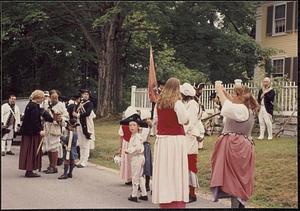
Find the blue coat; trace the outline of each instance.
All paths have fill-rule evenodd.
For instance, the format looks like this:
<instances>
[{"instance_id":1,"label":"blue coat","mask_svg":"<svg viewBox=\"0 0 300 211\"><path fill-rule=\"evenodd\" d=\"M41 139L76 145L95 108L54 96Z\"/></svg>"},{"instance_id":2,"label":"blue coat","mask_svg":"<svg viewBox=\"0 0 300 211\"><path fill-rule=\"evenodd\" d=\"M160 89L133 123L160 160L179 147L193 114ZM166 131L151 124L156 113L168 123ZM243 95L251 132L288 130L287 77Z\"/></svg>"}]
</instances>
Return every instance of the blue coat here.
<instances>
[{"instance_id":1,"label":"blue coat","mask_svg":"<svg viewBox=\"0 0 300 211\"><path fill-rule=\"evenodd\" d=\"M76 132L73 132L73 136L72 141L70 155L70 160L74 160L78 159L77 146L77 141L78 137ZM63 137L61 138L63 143L63 156L64 160L66 159L67 149L66 151L67 147L69 138L69 134L65 137Z\"/></svg>"}]
</instances>

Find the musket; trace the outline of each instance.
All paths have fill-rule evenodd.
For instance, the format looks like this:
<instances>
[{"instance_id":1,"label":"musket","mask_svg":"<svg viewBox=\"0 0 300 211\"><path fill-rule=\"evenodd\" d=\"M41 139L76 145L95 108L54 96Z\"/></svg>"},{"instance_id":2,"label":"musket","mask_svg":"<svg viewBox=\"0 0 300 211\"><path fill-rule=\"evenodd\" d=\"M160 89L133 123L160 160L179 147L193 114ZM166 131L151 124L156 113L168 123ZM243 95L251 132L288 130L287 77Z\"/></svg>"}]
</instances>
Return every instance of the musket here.
<instances>
[{"instance_id":1,"label":"musket","mask_svg":"<svg viewBox=\"0 0 300 211\"><path fill-rule=\"evenodd\" d=\"M76 113L78 113L81 109L84 113L85 110L83 106L88 102L90 101L83 102L82 100L79 104L78 108L76 109Z\"/></svg>"},{"instance_id":2,"label":"musket","mask_svg":"<svg viewBox=\"0 0 300 211\"><path fill-rule=\"evenodd\" d=\"M69 131L69 136L68 143L66 151L67 151L66 154L66 160L69 160L70 158L70 154L72 142L73 136L73 131Z\"/></svg>"},{"instance_id":3,"label":"musket","mask_svg":"<svg viewBox=\"0 0 300 211\"><path fill-rule=\"evenodd\" d=\"M36 152L36 158L38 156L39 152L44 141L44 139L45 135L41 140L41 142L39 144L38 148Z\"/></svg>"},{"instance_id":4,"label":"musket","mask_svg":"<svg viewBox=\"0 0 300 211\"><path fill-rule=\"evenodd\" d=\"M202 121L205 121L215 116L220 115L220 112L217 113L212 115L206 118L202 119Z\"/></svg>"}]
</instances>

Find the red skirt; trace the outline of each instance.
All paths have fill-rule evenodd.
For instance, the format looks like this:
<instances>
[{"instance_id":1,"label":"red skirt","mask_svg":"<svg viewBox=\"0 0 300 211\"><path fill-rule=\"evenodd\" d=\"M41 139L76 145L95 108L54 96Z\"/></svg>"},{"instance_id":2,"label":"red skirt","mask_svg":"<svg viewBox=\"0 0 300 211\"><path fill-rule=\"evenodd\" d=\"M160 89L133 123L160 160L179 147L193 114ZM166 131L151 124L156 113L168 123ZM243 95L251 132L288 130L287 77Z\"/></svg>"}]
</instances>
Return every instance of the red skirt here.
<instances>
[{"instance_id":1,"label":"red skirt","mask_svg":"<svg viewBox=\"0 0 300 211\"><path fill-rule=\"evenodd\" d=\"M160 203L159 206L161 209L176 208L184 208L186 207L186 203L182 201L173 201L175 202L167 203Z\"/></svg>"},{"instance_id":2,"label":"red skirt","mask_svg":"<svg viewBox=\"0 0 300 211\"><path fill-rule=\"evenodd\" d=\"M221 193L225 193L226 195L235 197L239 197L245 201L249 199L253 192L254 180L254 166L255 156L254 147L251 142L241 135L221 135L217 141L214 150L211 161L212 165L212 170L211 181L210 186L213 191L216 189ZM221 197L216 196L216 199Z\"/></svg>"},{"instance_id":3,"label":"red skirt","mask_svg":"<svg viewBox=\"0 0 300 211\"><path fill-rule=\"evenodd\" d=\"M40 135L36 135L34 136L22 136L20 148L19 165L19 169L22 170L31 171L39 169L41 169L42 165L42 150L39 151L38 155L36 155L37 150L39 145L41 141L41 137Z\"/></svg>"}]
</instances>

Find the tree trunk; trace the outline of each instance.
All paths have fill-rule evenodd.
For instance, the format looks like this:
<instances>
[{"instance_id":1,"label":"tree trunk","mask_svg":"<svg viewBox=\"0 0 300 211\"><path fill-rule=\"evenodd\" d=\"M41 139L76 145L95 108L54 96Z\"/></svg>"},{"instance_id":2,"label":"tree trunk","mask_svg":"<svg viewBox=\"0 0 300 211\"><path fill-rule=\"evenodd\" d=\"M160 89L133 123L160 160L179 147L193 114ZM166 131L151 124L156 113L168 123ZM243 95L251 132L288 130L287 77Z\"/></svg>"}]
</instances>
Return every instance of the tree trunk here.
<instances>
[{"instance_id":1,"label":"tree trunk","mask_svg":"<svg viewBox=\"0 0 300 211\"><path fill-rule=\"evenodd\" d=\"M100 46L100 50L98 56L98 75L99 73L98 82L98 90L97 109L96 113L98 118L109 117L113 114L117 113L119 104L122 99L122 92L119 90L122 89L123 84L122 76L121 53L123 42L122 30L122 26L124 18L118 13L110 22L103 26L101 35Z\"/></svg>"}]
</instances>

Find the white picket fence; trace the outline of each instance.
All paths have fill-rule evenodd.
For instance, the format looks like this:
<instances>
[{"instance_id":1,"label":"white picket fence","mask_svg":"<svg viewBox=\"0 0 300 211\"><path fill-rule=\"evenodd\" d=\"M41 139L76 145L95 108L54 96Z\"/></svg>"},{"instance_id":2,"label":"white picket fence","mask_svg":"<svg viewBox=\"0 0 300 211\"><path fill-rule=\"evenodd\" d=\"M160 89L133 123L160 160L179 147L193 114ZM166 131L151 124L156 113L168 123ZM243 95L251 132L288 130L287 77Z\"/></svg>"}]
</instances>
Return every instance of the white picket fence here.
<instances>
[{"instance_id":1,"label":"white picket fence","mask_svg":"<svg viewBox=\"0 0 300 211\"><path fill-rule=\"evenodd\" d=\"M295 82L273 82L273 86L276 92L274 114L277 115L287 116L291 114L295 109L297 111L298 100L298 88ZM151 102L149 101L147 88L138 88L135 86L131 86L131 105L135 107L138 110L151 109ZM213 106L213 101L209 100L209 96L215 91L214 85L205 85L202 91L202 95L201 100L203 105L205 109L208 113L214 113ZM243 83L250 88L255 97L257 98L258 92L260 88L252 83ZM231 94L233 90L234 84L225 84L224 86L226 90ZM297 112L293 114L297 117Z\"/></svg>"}]
</instances>

